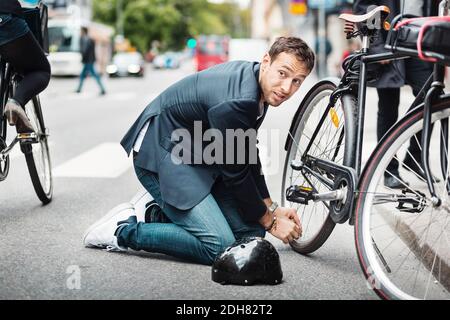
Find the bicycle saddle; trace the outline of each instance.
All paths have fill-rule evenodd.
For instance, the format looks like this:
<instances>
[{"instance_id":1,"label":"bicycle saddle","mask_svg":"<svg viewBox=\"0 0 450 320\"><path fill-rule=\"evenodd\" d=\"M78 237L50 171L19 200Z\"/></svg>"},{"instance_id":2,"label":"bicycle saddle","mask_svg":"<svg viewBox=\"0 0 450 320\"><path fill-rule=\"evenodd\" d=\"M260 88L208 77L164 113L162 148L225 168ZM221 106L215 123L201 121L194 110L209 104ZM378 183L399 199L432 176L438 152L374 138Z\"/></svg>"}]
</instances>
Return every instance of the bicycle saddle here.
<instances>
[{"instance_id":1,"label":"bicycle saddle","mask_svg":"<svg viewBox=\"0 0 450 320\"><path fill-rule=\"evenodd\" d=\"M365 14L361 15L358 15L346 13L339 15L339 18L352 23L361 23L369 21L377 17L379 14L382 20L386 19L386 18L390 12L390 9L386 6L378 6L369 12Z\"/></svg>"}]
</instances>

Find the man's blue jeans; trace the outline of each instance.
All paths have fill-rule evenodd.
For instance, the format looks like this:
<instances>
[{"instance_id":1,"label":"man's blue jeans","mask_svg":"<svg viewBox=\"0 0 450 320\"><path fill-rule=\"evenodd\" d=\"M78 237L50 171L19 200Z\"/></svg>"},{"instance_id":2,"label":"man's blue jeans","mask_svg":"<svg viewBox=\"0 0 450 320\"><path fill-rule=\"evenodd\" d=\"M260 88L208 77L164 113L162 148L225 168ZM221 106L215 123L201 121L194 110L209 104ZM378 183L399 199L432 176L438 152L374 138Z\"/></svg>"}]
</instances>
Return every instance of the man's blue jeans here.
<instances>
[{"instance_id":1,"label":"man's blue jeans","mask_svg":"<svg viewBox=\"0 0 450 320\"><path fill-rule=\"evenodd\" d=\"M90 73L94 78L98 84L100 88L102 93L104 93L105 89L101 81L100 77L96 71L93 63L85 63L81 72L80 77L79 85L77 91L77 92L81 92L84 81L88 74Z\"/></svg>"},{"instance_id":2,"label":"man's blue jeans","mask_svg":"<svg viewBox=\"0 0 450 320\"><path fill-rule=\"evenodd\" d=\"M117 232L118 245L138 250L161 253L203 264L211 265L217 255L236 240L244 237L255 236L264 237L266 230L258 223L245 223L239 215L237 206L233 196L221 180L217 181L213 187L210 194L198 204L190 210L181 210L163 202L160 191L159 182L157 174L135 166L135 170L140 182L153 197L173 223L145 223L141 222L124 226Z\"/></svg>"}]
</instances>

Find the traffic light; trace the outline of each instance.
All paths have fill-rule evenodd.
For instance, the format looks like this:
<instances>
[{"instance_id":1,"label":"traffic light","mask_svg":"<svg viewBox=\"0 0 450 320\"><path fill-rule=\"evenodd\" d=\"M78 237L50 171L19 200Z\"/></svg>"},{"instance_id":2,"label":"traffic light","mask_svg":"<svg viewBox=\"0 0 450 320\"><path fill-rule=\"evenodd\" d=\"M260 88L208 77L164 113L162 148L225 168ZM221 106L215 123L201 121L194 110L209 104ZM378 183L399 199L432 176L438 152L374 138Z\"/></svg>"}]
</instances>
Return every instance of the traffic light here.
<instances>
[{"instance_id":1,"label":"traffic light","mask_svg":"<svg viewBox=\"0 0 450 320\"><path fill-rule=\"evenodd\" d=\"M197 44L197 40L193 38L189 38L191 39L188 39L187 43L187 47L191 49L195 48Z\"/></svg>"}]
</instances>

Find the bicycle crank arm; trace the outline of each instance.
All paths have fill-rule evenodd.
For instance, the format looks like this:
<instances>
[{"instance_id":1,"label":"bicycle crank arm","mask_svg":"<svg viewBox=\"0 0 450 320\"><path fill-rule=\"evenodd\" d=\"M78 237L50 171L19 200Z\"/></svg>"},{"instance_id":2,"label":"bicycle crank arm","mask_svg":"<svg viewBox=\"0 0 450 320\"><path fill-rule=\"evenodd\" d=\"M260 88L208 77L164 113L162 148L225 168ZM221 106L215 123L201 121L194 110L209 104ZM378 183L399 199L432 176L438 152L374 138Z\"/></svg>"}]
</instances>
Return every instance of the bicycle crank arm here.
<instances>
[{"instance_id":1,"label":"bicycle crank arm","mask_svg":"<svg viewBox=\"0 0 450 320\"><path fill-rule=\"evenodd\" d=\"M18 141L19 143L19 139L16 137L11 143L10 145L5 148L5 149L1 151L0 155L2 159L5 159L9 154L17 143Z\"/></svg>"},{"instance_id":2,"label":"bicycle crank arm","mask_svg":"<svg viewBox=\"0 0 450 320\"><path fill-rule=\"evenodd\" d=\"M287 200L293 202L299 203L307 205L309 201L317 202L334 201L345 201L347 196L347 188L330 191L331 192L319 193L315 192L312 188L304 186L293 185L287 189L286 196Z\"/></svg>"},{"instance_id":3,"label":"bicycle crank arm","mask_svg":"<svg viewBox=\"0 0 450 320\"><path fill-rule=\"evenodd\" d=\"M0 157L1 159L5 159L9 154L18 142L25 143L35 143L40 142L36 133L32 132L33 133L19 133L14 139L9 146L8 146L3 150L0 153Z\"/></svg>"},{"instance_id":4,"label":"bicycle crank arm","mask_svg":"<svg viewBox=\"0 0 450 320\"><path fill-rule=\"evenodd\" d=\"M347 188L345 187L346 188L336 190L329 192L315 194L314 193L312 197L314 202L327 201L341 201L345 202L347 195Z\"/></svg>"}]
</instances>

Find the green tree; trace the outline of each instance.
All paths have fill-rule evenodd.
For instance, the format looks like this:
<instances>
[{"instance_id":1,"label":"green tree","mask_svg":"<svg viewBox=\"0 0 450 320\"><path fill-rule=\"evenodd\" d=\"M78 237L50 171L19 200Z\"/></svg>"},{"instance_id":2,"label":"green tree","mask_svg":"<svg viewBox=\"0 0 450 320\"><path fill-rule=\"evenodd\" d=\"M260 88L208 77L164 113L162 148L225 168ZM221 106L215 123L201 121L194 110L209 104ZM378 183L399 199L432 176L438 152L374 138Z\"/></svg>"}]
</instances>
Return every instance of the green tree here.
<instances>
[{"instance_id":1,"label":"green tree","mask_svg":"<svg viewBox=\"0 0 450 320\"><path fill-rule=\"evenodd\" d=\"M179 49L183 48L188 38L197 36L201 34L228 34L234 37L243 37L248 36L250 25L249 11L242 11L237 5L228 3L220 4L210 3L206 0L122 0L124 34L139 51L144 52L148 50L152 41L157 40L161 43L162 49ZM94 20L116 27L117 23L117 0L93 0L93 14Z\"/></svg>"},{"instance_id":2,"label":"green tree","mask_svg":"<svg viewBox=\"0 0 450 320\"><path fill-rule=\"evenodd\" d=\"M158 40L162 43L163 47L171 48L176 47L176 41L173 37L173 32L182 21L182 17L179 11L165 1L155 0L138 0L128 4L124 12L124 27L125 35L142 53L149 49L151 41Z\"/></svg>"},{"instance_id":3,"label":"green tree","mask_svg":"<svg viewBox=\"0 0 450 320\"><path fill-rule=\"evenodd\" d=\"M226 2L219 4L209 4L209 12L211 12L215 15L220 18L227 31L226 32L233 37L239 38L242 37L247 37L249 33L250 23L250 14L249 10L241 10L238 5L238 4L230 2Z\"/></svg>"}]
</instances>

